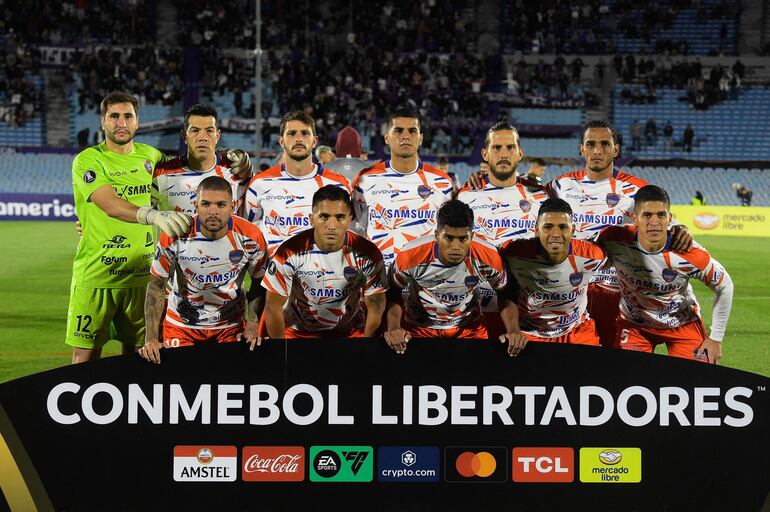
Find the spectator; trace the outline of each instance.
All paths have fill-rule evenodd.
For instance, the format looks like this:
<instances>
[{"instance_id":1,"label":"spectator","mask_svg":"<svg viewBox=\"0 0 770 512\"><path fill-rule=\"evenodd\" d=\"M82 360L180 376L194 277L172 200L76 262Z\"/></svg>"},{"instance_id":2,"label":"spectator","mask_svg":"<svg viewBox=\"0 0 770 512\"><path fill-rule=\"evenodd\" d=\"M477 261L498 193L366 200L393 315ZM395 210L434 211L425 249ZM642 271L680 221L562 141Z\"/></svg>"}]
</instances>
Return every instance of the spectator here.
<instances>
[{"instance_id":1,"label":"spectator","mask_svg":"<svg viewBox=\"0 0 770 512\"><path fill-rule=\"evenodd\" d=\"M645 137L647 146L655 146L657 142L657 136L658 136L656 123L653 118L649 118L645 126Z\"/></svg>"},{"instance_id":2,"label":"spectator","mask_svg":"<svg viewBox=\"0 0 770 512\"><path fill-rule=\"evenodd\" d=\"M335 155L330 147L325 145L319 145L315 151L315 155L318 162L324 166L329 163L335 159Z\"/></svg>"},{"instance_id":3,"label":"spectator","mask_svg":"<svg viewBox=\"0 0 770 512\"><path fill-rule=\"evenodd\" d=\"M683 147L685 151L689 153L692 151L694 136L694 129L689 122L683 133Z\"/></svg>"},{"instance_id":4,"label":"spectator","mask_svg":"<svg viewBox=\"0 0 770 512\"><path fill-rule=\"evenodd\" d=\"M706 204L706 199L702 192L698 190L696 190L694 196L691 200L691 205L696 206L702 206Z\"/></svg>"},{"instance_id":5,"label":"spectator","mask_svg":"<svg viewBox=\"0 0 770 512\"><path fill-rule=\"evenodd\" d=\"M673 149L673 127L670 120L667 120L663 130L664 142L664 151L669 151Z\"/></svg>"},{"instance_id":6,"label":"spectator","mask_svg":"<svg viewBox=\"0 0 770 512\"><path fill-rule=\"evenodd\" d=\"M752 199L753 193L747 186L737 183L733 183L732 187L736 192L736 194L740 201L742 206L750 207Z\"/></svg>"},{"instance_id":7,"label":"spectator","mask_svg":"<svg viewBox=\"0 0 770 512\"><path fill-rule=\"evenodd\" d=\"M630 133L632 141L632 151L640 151L642 148L642 129L641 125L638 120L639 119L634 119L632 124L630 128Z\"/></svg>"}]
</instances>

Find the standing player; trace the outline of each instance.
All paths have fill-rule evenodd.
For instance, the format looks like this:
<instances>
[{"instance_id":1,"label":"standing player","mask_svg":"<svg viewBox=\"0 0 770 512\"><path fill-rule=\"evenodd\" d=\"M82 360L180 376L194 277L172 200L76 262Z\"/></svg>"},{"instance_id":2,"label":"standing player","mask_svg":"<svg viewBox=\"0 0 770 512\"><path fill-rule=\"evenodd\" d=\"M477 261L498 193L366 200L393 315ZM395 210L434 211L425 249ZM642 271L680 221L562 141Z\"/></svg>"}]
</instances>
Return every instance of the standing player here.
<instances>
[{"instance_id":1,"label":"standing player","mask_svg":"<svg viewBox=\"0 0 770 512\"><path fill-rule=\"evenodd\" d=\"M524 154L517 130L508 122L502 120L488 130L481 153L484 160L488 163L490 173L482 178L483 188L475 189L467 185L460 190L457 198L470 206L475 215L474 232L488 242L498 247L507 241L532 236L540 202L547 197L543 192L533 194L528 191L517 176L516 170L520 161ZM482 308L491 339L496 339L505 331L498 314L499 310L495 291L484 282L479 290Z\"/></svg>"},{"instance_id":2,"label":"standing player","mask_svg":"<svg viewBox=\"0 0 770 512\"><path fill-rule=\"evenodd\" d=\"M487 282L495 291L502 292L507 282L504 266L495 247L483 241L473 239L473 212L466 204L458 200L451 200L438 209L436 234L419 238L407 244L399 253L390 269L391 302L388 307L385 341L398 353L403 354L411 337L473 338L486 339L488 334L481 315L478 290L482 282ZM508 301L508 307L500 312L507 331L498 339L509 342L509 354L516 356L526 343L526 337L515 329L515 307ZM408 293L405 304L402 297L404 288Z\"/></svg>"},{"instance_id":3,"label":"standing player","mask_svg":"<svg viewBox=\"0 0 770 512\"><path fill-rule=\"evenodd\" d=\"M268 335L272 338L371 337L379 327L385 307L386 276L382 255L373 243L348 230L352 217L352 207L349 194L342 188L334 185L326 185L314 193L310 218L312 227L290 238L280 245L273 255L261 284L267 289L264 317ZM363 295L366 311L361 308L360 295Z\"/></svg>"},{"instance_id":4,"label":"standing player","mask_svg":"<svg viewBox=\"0 0 770 512\"><path fill-rule=\"evenodd\" d=\"M254 176L249 183L246 195L245 217L259 227L266 239L271 254L288 238L310 227L310 217L313 194L325 185L335 185L350 193L350 187L346 179L340 175L312 162L312 153L318 142L315 130L315 122L311 116L302 111L293 111L284 115L281 121L279 143L285 152L284 162Z\"/></svg>"},{"instance_id":5,"label":"standing player","mask_svg":"<svg viewBox=\"0 0 770 512\"><path fill-rule=\"evenodd\" d=\"M197 215L190 230L176 240L165 234L161 235L151 270L153 277L148 286L145 307L145 315L147 327L144 347L139 351L141 356L151 362L160 363L160 349L210 342L224 343L245 339L250 342L256 340L258 325L258 312L263 295L251 294L247 313L242 284L247 271L252 278L252 289L258 287L266 259L267 247L264 238L258 228L242 218L232 215L235 207L231 182L219 176L210 176L201 181L196 191L196 203ZM160 341L161 321L164 312L165 290L170 278L172 285L162 329L164 342Z\"/></svg>"},{"instance_id":6,"label":"standing player","mask_svg":"<svg viewBox=\"0 0 770 512\"><path fill-rule=\"evenodd\" d=\"M105 141L78 154L73 161L72 172L76 209L83 231L73 263L73 274L68 314L66 344L73 346L73 363L98 359L109 336L110 324L114 325L118 337L123 344L123 353L130 353L143 344L144 328L143 305L154 241L151 223L173 237L186 232L190 223L190 217L181 213L155 210L151 208L152 169L164 156L156 149L133 141L138 125L137 100L127 93L115 92L104 97L100 106L102 128L105 134Z\"/></svg>"},{"instance_id":7,"label":"standing player","mask_svg":"<svg viewBox=\"0 0 770 512\"><path fill-rule=\"evenodd\" d=\"M360 229L382 252L386 265L390 265L402 247L407 243L420 237L433 233L436 226L436 213L439 207L451 198L453 191L452 181L447 174L420 161L417 153L423 139L417 112L407 109L397 109L389 115L385 139L392 156L388 159L360 172L353 184L353 201L357 222Z\"/></svg>"},{"instance_id":8,"label":"standing player","mask_svg":"<svg viewBox=\"0 0 770 512\"><path fill-rule=\"evenodd\" d=\"M718 364L722 351L721 345L732 304L733 286L729 273L698 244L686 251L677 251L672 248L669 226L671 219L669 196L662 188L650 185L637 191L632 219L634 226L613 226L601 233L598 240L614 263L621 289L620 316L617 327L617 342L622 349L652 352L655 346L662 343L667 345L669 355ZM710 337L706 335L698 303L688 281L692 278L700 280L714 292L715 296Z\"/></svg>"},{"instance_id":9,"label":"standing player","mask_svg":"<svg viewBox=\"0 0 770 512\"><path fill-rule=\"evenodd\" d=\"M606 261L604 252L592 242L572 239L575 231L570 205L561 199L551 198L541 204L537 220L536 237L509 241L500 248L500 253L510 273L516 280L519 326L531 341L595 345L600 345L594 322L587 313L587 289L592 278Z\"/></svg>"},{"instance_id":10,"label":"standing player","mask_svg":"<svg viewBox=\"0 0 770 512\"><path fill-rule=\"evenodd\" d=\"M248 154L241 150L227 150L224 155L218 154L216 148L221 136L221 131L218 126L218 113L212 105L195 104L188 109L184 117L184 126L181 135L187 147L187 154L161 163L155 168L153 175L159 209L179 211L192 215L196 214L196 191L200 183L209 176L218 176L227 180L231 185L236 202L235 213L240 213L245 193L252 174Z\"/></svg>"},{"instance_id":11,"label":"standing player","mask_svg":"<svg viewBox=\"0 0 770 512\"><path fill-rule=\"evenodd\" d=\"M608 121L591 121L585 124L582 142L579 148L586 164L585 168L559 176L545 186L550 196L562 199L570 204L576 229L575 237L579 239L594 239L601 230L608 226L630 223L634 205L634 196L640 188L646 186L648 182L613 167L620 150L615 130ZM620 289L617 282L614 268L610 267L599 272L589 287L589 299L588 312L595 318L602 346L615 346L615 323L617 316ZM674 246L678 249L690 248L692 239L684 226L677 226L674 233Z\"/></svg>"}]
</instances>

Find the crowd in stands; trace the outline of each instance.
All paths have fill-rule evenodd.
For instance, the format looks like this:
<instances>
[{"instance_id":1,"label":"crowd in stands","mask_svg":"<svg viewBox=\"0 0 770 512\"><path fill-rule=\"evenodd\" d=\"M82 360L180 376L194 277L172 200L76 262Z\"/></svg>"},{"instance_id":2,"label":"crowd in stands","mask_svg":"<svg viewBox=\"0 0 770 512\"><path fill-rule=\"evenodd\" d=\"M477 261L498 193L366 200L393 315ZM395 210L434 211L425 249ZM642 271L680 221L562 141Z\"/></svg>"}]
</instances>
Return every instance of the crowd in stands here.
<instances>
[{"instance_id":1,"label":"crowd in stands","mask_svg":"<svg viewBox=\"0 0 770 512\"><path fill-rule=\"evenodd\" d=\"M0 123L7 124L11 126L23 126L27 121L40 113L42 102L42 92L38 90L30 79L31 76L39 72L40 60L40 54L37 49L26 44L13 34L8 34L0 45L2 52L0 70Z\"/></svg>"},{"instance_id":2,"label":"crowd in stands","mask_svg":"<svg viewBox=\"0 0 770 512\"><path fill-rule=\"evenodd\" d=\"M182 52L178 49L162 49L150 44L139 48L90 49L73 53L70 59L69 70L78 77L74 82L78 99L79 113L98 110L99 103L104 96L113 90L129 90L139 98L140 105L149 104L172 105L180 100L184 92L184 84L182 72Z\"/></svg>"},{"instance_id":3,"label":"crowd in stands","mask_svg":"<svg viewBox=\"0 0 770 512\"><path fill-rule=\"evenodd\" d=\"M121 45L128 44L142 44L155 41L155 0L64 0L60 2L52 2L48 0L3 0L0 12L0 33L13 33L19 35L28 43L58 45L74 45L100 43Z\"/></svg>"},{"instance_id":4,"label":"crowd in stands","mask_svg":"<svg viewBox=\"0 0 770 512\"><path fill-rule=\"evenodd\" d=\"M613 2L598 0L587 2L566 2L551 0L534 3L521 0L504 0L504 25L509 28L505 33L507 51L537 54L612 54L617 50L612 38L619 33L630 39L640 39L648 43L654 42L656 53L688 55L687 40L673 40L654 37L660 30L670 28L678 12L683 9L696 9L698 20L729 18L738 11L735 3L724 0L717 4L703 5L700 0L670 0L663 2L656 0L617 0ZM720 47L728 47L726 25L722 25L720 33Z\"/></svg>"}]
</instances>

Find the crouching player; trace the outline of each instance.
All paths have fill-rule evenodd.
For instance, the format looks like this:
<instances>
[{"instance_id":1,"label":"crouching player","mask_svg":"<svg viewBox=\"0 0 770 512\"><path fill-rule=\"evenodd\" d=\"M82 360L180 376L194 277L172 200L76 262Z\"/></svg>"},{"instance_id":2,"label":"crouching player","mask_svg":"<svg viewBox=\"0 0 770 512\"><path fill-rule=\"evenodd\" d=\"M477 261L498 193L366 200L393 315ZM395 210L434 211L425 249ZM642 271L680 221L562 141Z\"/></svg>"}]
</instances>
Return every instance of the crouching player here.
<instances>
[{"instance_id":1,"label":"crouching player","mask_svg":"<svg viewBox=\"0 0 770 512\"><path fill-rule=\"evenodd\" d=\"M244 338L248 341L256 340L259 310L264 299L263 294L252 294L251 290L256 290L266 262L267 245L259 229L247 221L232 214L235 206L231 184L222 177L212 176L201 181L197 189L195 205L197 214L189 231L175 240L165 234L161 235L151 269L153 277L148 286L145 305L146 337L144 346L138 353L150 362L160 363L159 349L209 342L221 343L237 341ZM163 344L159 338L164 306L164 291L170 278L172 287L163 322ZM249 298L247 324L246 299L242 286L246 271L251 275L252 283Z\"/></svg>"},{"instance_id":2,"label":"crouching player","mask_svg":"<svg viewBox=\"0 0 770 512\"><path fill-rule=\"evenodd\" d=\"M733 284L729 275L718 261L712 258L706 250L696 244L687 251L675 251L671 249L671 235L669 229L671 219L669 195L660 187L648 184L637 192L632 216L633 226L615 226L606 228L600 235L597 241L605 250L616 268L621 289L620 314L617 329L617 342L622 349L652 352L657 344L666 343L669 355L717 364L721 356L721 345L732 304ZM689 283L690 278L698 279L713 291L715 295L710 336L706 335L698 303Z\"/></svg>"},{"instance_id":3,"label":"crouching player","mask_svg":"<svg viewBox=\"0 0 770 512\"><path fill-rule=\"evenodd\" d=\"M399 354L403 354L411 337L427 337L487 339L488 335L480 309L480 285L486 283L499 294L506 288L507 278L503 263L495 247L483 241L473 239L474 213L468 205L458 200L451 200L439 208L437 216L437 228L433 236L420 237L407 244L398 254L390 270L390 288L385 341ZM500 335L500 341L509 341L509 355L517 355L526 343L526 337L511 328L516 325L515 308L509 301L509 308L499 311L507 333ZM407 297L404 304L402 289L407 289Z\"/></svg>"},{"instance_id":4,"label":"crouching player","mask_svg":"<svg viewBox=\"0 0 770 512\"><path fill-rule=\"evenodd\" d=\"M262 284L267 290L264 318L267 335L272 338L367 337L373 336L378 328L385 308L387 283L383 256L373 243L348 230L352 217L351 197L345 189L334 185L326 185L317 190L313 196L310 223L312 227L289 238L278 247L268 265ZM366 309L365 313L359 303L362 293Z\"/></svg>"},{"instance_id":5,"label":"crouching player","mask_svg":"<svg viewBox=\"0 0 770 512\"><path fill-rule=\"evenodd\" d=\"M575 228L570 205L562 199L551 198L542 203L538 212L535 238L512 240L501 246L500 253L509 271L516 282L519 326L531 341L594 345L600 345L594 322L587 313L587 296L588 286L594 276L606 263L605 255L601 248L592 242L574 239Z\"/></svg>"}]
</instances>

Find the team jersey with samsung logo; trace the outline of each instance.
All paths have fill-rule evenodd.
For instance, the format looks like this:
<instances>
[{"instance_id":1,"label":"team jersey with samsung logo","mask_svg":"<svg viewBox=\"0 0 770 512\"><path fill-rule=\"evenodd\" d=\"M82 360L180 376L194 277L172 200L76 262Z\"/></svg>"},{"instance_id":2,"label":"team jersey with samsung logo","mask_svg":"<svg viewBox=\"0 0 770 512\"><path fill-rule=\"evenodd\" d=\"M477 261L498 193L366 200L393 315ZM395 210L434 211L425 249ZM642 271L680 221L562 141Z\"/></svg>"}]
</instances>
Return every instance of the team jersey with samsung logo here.
<instances>
[{"instance_id":1,"label":"team jersey with samsung logo","mask_svg":"<svg viewBox=\"0 0 770 512\"><path fill-rule=\"evenodd\" d=\"M729 275L721 264L710 256L706 250L696 243L687 252L674 252L669 249L670 237L663 249L655 253L646 252L638 242L637 228L633 226L616 226L607 229L601 233L597 241L605 250L616 268L621 289L620 311L623 317L631 323L662 329L676 328L700 318L700 307L689 283L690 279L698 279L715 292L717 299L715 303L710 337L718 342L722 340L732 301L733 285Z\"/></svg>"},{"instance_id":2,"label":"team jersey with samsung logo","mask_svg":"<svg viewBox=\"0 0 770 512\"><path fill-rule=\"evenodd\" d=\"M195 217L189 232L175 240L162 232L151 269L153 275L160 278L169 278L172 290L168 297L166 320L177 326L194 329L221 329L241 325L245 320L244 314L246 302L242 287L243 280L247 271L253 279L259 279L264 271L267 249L266 243L259 229L242 218L231 215L227 235L214 241L202 235L199 218Z\"/></svg>"},{"instance_id":3,"label":"team jersey with samsung logo","mask_svg":"<svg viewBox=\"0 0 770 512\"><path fill-rule=\"evenodd\" d=\"M493 290L502 290L508 283L502 260L494 246L484 241L473 239L468 254L462 263L455 265L446 265L439 260L437 240L432 236L425 236L408 243L399 253L390 269L390 280L407 292L404 308L405 314L404 319L409 324L442 330L471 325L481 319L479 292L480 283L487 282Z\"/></svg>"},{"instance_id":4,"label":"team jersey with samsung logo","mask_svg":"<svg viewBox=\"0 0 770 512\"><path fill-rule=\"evenodd\" d=\"M555 265L546 259L540 241L536 238L509 241L500 248L500 254L508 269L516 281L517 285L520 328L522 332L543 338L557 338L567 333L588 318L587 307L587 287L593 276L607 261L603 249L591 242L573 239L570 243L568 258L563 262Z\"/></svg>"},{"instance_id":5,"label":"team jersey with samsung logo","mask_svg":"<svg viewBox=\"0 0 770 512\"><path fill-rule=\"evenodd\" d=\"M369 296L385 292L387 288L386 274L382 256L374 244L351 231L346 232L342 249L334 252L321 251L314 241L314 230L310 229L293 236L279 246L272 256L262 282L264 288L288 299L284 308L285 325L296 330L311 331L345 330L363 328L365 315L361 307L360 295Z\"/></svg>"},{"instance_id":6,"label":"team jersey with samsung logo","mask_svg":"<svg viewBox=\"0 0 770 512\"><path fill-rule=\"evenodd\" d=\"M287 172L283 163L254 176L249 183L245 198L244 217L261 229L268 244L270 256L272 255L281 243L299 232L310 228L309 216L312 210L312 198L316 191L327 184L341 187L350 193L350 185L344 177L318 165L310 174L297 178Z\"/></svg>"},{"instance_id":7,"label":"team jersey with samsung logo","mask_svg":"<svg viewBox=\"0 0 770 512\"><path fill-rule=\"evenodd\" d=\"M546 189L551 196L561 198L569 203L573 212L573 220L576 229L575 238L582 239L595 239L599 232L608 226L632 223L631 217L634 207L634 196L639 189L649 184L644 180L615 168L611 177L597 181L589 179L587 169L582 169L559 176L546 185ZM616 292L620 290L614 269L610 267L597 274L593 281L601 286Z\"/></svg>"},{"instance_id":8,"label":"team jersey with samsung logo","mask_svg":"<svg viewBox=\"0 0 770 512\"><path fill-rule=\"evenodd\" d=\"M386 265L392 264L394 258L405 244L420 237L430 234L435 230L437 212L441 205L450 199L453 192L452 182L448 175L440 170L418 161L416 171L406 174L400 173L390 167L390 161L384 161L364 170L359 174L353 184L353 203L356 214L356 220L360 229L382 252Z\"/></svg>"},{"instance_id":9,"label":"team jersey with samsung logo","mask_svg":"<svg viewBox=\"0 0 770 512\"><path fill-rule=\"evenodd\" d=\"M240 212L243 201L250 177L243 179L238 178L230 172L228 161L217 156L217 161L213 167L205 171L197 171L190 168L186 156L178 157L160 164L154 169L153 180L154 194L158 196L156 201L160 210L171 210L183 212L192 215L196 215L195 202L198 185L206 178L213 176L220 176L229 182L232 188L233 198L236 202L236 212Z\"/></svg>"},{"instance_id":10,"label":"team jersey with samsung logo","mask_svg":"<svg viewBox=\"0 0 770 512\"><path fill-rule=\"evenodd\" d=\"M488 242L498 247L509 240L531 237L533 235L540 204L547 196L542 190L535 193L529 192L519 180L515 185L504 187L494 186L485 176L483 188L476 190L467 185L459 191L457 198L470 206L474 213L474 233L481 236ZM497 295L485 282L480 288L482 312L493 313L498 312Z\"/></svg>"}]
</instances>

